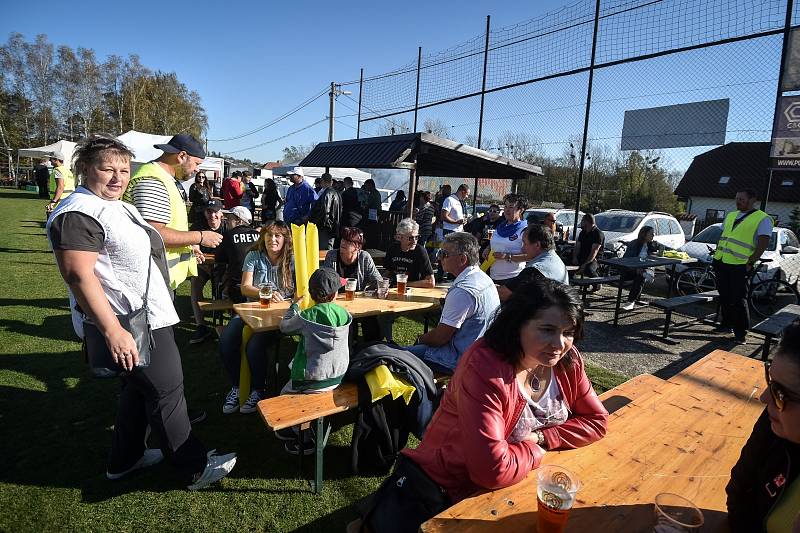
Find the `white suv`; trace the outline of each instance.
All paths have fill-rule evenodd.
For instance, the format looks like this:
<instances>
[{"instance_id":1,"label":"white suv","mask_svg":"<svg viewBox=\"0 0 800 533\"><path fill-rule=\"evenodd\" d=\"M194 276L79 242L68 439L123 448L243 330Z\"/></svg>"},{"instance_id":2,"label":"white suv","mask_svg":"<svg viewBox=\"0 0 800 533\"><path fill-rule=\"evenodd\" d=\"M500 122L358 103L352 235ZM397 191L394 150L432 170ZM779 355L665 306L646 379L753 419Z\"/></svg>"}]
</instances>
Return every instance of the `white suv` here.
<instances>
[{"instance_id":1,"label":"white suv","mask_svg":"<svg viewBox=\"0 0 800 533\"><path fill-rule=\"evenodd\" d=\"M609 254L621 257L624 253L629 243L636 239L641 228L649 225L655 229L655 242L672 249L677 249L685 244L685 236L681 227L676 218L668 213L658 212L638 212L616 209L612 209L595 215L596 224L604 233L605 238L604 251Z\"/></svg>"}]
</instances>

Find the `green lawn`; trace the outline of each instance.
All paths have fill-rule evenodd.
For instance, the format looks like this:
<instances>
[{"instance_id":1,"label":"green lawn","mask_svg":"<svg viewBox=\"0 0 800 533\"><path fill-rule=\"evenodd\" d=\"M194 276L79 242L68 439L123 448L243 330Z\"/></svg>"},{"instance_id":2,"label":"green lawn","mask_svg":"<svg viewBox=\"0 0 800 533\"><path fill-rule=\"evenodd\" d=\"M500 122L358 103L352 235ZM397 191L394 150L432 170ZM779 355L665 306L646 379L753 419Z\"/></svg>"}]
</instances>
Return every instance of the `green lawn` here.
<instances>
[{"instance_id":1,"label":"green lawn","mask_svg":"<svg viewBox=\"0 0 800 533\"><path fill-rule=\"evenodd\" d=\"M187 289L178 292L177 307L184 320L176 329L176 339L182 351L187 399L193 407L205 409L210 417L195 429L203 442L224 452L236 451L239 457L236 468L220 485L191 494L172 475L170 468L164 464L113 483L103 477L120 386L117 380L92 379L83 360L71 326L65 288L48 250L44 230L44 203L32 193L1 189L0 198L0 279L4 280L0 301L0 474L0 531L77 530L81 531L194 530L337 531L354 516L349 505L376 489L382 478L351 476L348 468L351 419L340 415L326 451L324 494L315 497L298 469L297 459L284 453L282 444L267 431L257 415L222 415L221 407L227 388L214 342L188 346L190 309ZM624 378L594 366L587 369L599 392L620 383ZM397 322L397 340L411 341L423 328L418 322L402 319ZM308 458L303 476L310 477L312 461ZM292 350L287 341L284 350Z\"/></svg>"}]
</instances>

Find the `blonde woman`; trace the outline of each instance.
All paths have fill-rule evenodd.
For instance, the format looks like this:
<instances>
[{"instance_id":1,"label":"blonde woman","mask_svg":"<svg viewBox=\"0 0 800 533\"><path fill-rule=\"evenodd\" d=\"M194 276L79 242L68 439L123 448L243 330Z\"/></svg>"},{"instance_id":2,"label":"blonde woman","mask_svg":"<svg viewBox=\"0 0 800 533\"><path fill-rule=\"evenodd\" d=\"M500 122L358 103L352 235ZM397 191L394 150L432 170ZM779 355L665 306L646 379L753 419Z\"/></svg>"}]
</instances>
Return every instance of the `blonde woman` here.
<instances>
[{"instance_id":1,"label":"blonde woman","mask_svg":"<svg viewBox=\"0 0 800 533\"><path fill-rule=\"evenodd\" d=\"M294 272L292 239L290 229L283 221L269 221L262 229L259 238L245 258L242 269L241 293L251 301L257 301L259 297L259 284L270 283L273 288L273 302L280 302L291 298L294 291ZM223 364L232 386L226 397L223 407L223 414L230 414L238 411L245 414L255 412L258 401L267 397L267 380L268 364L266 355L268 349L279 337L279 332L268 332L252 334L246 349L248 363L250 368L252 392L243 406L239 407L239 380L242 333L245 325L239 316L235 316L224 330L220 338L220 353Z\"/></svg>"}]
</instances>

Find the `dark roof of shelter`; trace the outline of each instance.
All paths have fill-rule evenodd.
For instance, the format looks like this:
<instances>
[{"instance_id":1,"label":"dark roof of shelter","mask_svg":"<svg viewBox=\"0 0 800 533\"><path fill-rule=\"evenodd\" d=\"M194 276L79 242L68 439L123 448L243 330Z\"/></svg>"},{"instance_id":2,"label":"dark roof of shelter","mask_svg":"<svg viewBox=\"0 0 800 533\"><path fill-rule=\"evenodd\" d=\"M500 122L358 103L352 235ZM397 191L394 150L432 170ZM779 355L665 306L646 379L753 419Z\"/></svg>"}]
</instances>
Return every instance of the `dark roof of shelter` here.
<instances>
[{"instance_id":1,"label":"dark roof of shelter","mask_svg":"<svg viewBox=\"0 0 800 533\"><path fill-rule=\"evenodd\" d=\"M321 143L301 162L300 166L374 168L393 168L408 169L415 168L418 176L519 179L542 174L540 167L511 159L463 144L426 133L412 133L399 135L346 140Z\"/></svg>"},{"instance_id":2,"label":"dark roof of shelter","mask_svg":"<svg viewBox=\"0 0 800 533\"><path fill-rule=\"evenodd\" d=\"M766 181L769 175L769 166L770 142L732 142L710 150L695 157L675 190L676 195L683 198L693 197L734 198L736 193L745 188L753 188L761 195ZM800 172L774 171L771 185L769 201L780 202L800 202ZM719 183L722 176L730 177L726 183ZM781 185L785 181L791 181L792 185Z\"/></svg>"}]
</instances>

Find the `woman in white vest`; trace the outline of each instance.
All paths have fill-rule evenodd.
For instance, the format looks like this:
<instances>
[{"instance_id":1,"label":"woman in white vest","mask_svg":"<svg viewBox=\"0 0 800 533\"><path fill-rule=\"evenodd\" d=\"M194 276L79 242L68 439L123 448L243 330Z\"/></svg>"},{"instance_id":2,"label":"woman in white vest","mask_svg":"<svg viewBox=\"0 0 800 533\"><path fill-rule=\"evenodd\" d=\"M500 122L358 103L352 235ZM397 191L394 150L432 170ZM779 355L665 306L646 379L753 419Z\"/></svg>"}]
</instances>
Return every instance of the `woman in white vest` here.
<instances>
[{"instance_id":1,"label":"woman in white vest","mask_svg":"<svg viewBox=\"0 0 800 533\"><path fill-rule=\"evenodd\" d=\"M187 414L180 357L171 327L179 321L171 299L163 241L157 231L145 222L134 207L119 200L130 179L131 150L115 139L97 136L82 143L76 152L75 167L84 184L57 206L47 222L47 233L60 271L68 287L74 330L84 341L89 360L96 361L105 356L121 367L122 386L106 478L118 479L133 471L156 464L164 457L185 476L190 490L201 488L221 479L230 472L236 461L235 454L217 455L206 448L193 434ZM153 338L148 366L139 366L139 354L133 337L121 324L118 317L143 308L146 291L148 316ZM144 446L148 424L157 436L162 449L149 449Z\"/></svg>"},{"instance_id":2,"label":"woman in white vest","mask_svg":"<svg viewBox=\"0 0 800 533\"><path fill-rule=\"evenodd\" d=\"M490 242L490 251L495 257L489 273L491 278L497 283L501 285L506 281L515 278L525 267L527 256L522 250L523 242L522 236L527 226L527 222L521 218L528 205L527 199L523 195L507 194L504 198L504 219L496 228Z\"/></svg>"}]
</instances>

